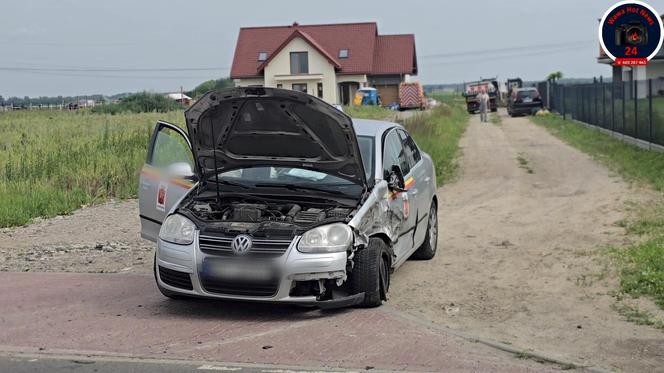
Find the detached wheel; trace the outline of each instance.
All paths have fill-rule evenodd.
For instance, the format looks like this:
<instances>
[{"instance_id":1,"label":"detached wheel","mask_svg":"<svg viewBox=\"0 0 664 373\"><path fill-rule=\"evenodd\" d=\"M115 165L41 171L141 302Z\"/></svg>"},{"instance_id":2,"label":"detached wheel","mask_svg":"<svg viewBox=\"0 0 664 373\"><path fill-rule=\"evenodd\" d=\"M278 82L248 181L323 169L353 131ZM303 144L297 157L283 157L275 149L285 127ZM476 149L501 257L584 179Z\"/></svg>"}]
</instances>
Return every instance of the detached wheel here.
<instances>
[{"instance_id":1,"label":"detached wheel","mask_svg":"<svg viewBox=\"0 0 664 373\"><path fill-rule=\"evenodd\" d=\"M153 272L155 280L157 287L162 294L168 298L176 300L179 300L188 299L188 297L182 295L174 292L163 287L159 284L157 277L156 258L156 253L155 255L153 267Z\"/></svg>"},{"instance_id":2,"label":"detached wheel","mask_svg":"<svg viewBox=\"0 0 664 373\"><path fill-rule=\"evenodd\" d=\"M386 243L382 240L378 238L371 238L367 247L356 252L354 260L354 267L349 279L350 289L353 294L364 293L364 299L360 306L363 307L376 307L381 305L383 300L387 300L386 294L389 290L391 265Z\"/></svg>"},{"instance_id":3,"label":"detached wheel","mask_svg":"<svg viewBox=\"0 0 664 373\"><path fill-rule=\"evenodd\" d=\"M429 213L427 230L424 241L420 247L413 254L411 258L421 260L430 260L435 256L437 247L438 231L437 206L435 200L431 205Z\"/></svg>"}]
</instances>

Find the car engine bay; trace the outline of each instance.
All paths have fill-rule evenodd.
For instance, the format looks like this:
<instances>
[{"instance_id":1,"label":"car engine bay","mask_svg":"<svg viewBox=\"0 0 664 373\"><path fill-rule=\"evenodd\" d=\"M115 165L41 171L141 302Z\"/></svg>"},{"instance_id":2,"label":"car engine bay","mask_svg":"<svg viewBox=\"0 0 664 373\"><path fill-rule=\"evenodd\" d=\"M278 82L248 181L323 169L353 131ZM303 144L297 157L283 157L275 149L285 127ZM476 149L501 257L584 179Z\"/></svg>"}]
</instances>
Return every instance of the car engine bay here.
<instances>
[{"instance_id":1,"label":"car engine bay","mask_svg":"<svg viewBox=\"0 0 664 373\"><path fill-rule=\"evenodd\" d=\"M294 224L300 226L309 226L328 221L342 221L349 217L352 209L345 207L306 203L278 202L271 202L242 198L224 198L218 203L214 200L199 200L193 199L185 208L190 211L199 219L206 222L228 222L251 223L274 222Z\"/></svg>"}]
</instances>

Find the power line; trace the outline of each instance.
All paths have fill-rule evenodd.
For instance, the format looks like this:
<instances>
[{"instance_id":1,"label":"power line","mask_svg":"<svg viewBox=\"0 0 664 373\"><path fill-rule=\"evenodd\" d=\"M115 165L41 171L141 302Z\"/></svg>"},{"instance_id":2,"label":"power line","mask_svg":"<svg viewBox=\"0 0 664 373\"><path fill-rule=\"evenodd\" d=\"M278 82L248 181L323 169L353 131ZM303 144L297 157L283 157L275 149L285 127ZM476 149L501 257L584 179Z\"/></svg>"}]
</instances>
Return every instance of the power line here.
<instances>
[{"instance_id":1,"label":"power line","mask_svg":"<svg viewBox=\"0 0 664 373\"><path fill-rule=\"evenodd\" d=\"M99 78L126 79L175 79L179 80L188 79L211 79L211 76L165 76L151 75L149 76L145 75L141 76L133 75L120 75L98 74L84 74L68 73L64 72L32 71L16 71L13 73L43 75L52 76L76 77Z\"/></svg>"},{"instance_id":2,"label":"power line","mask_svg":"<svg viewBox=\"0 0 664 373\"><path fill-rule=\"evenodd\" d=\"M483 59L472 58L458 59L454 59L447 61L436 62L420 65L420 67L446 65L452 65L464 63L475 62L490 63L495 60L524 57L552 54L573 50L586 49L585 46L569 46L540 51L535 51L529 52L525 51L520 53L514 53L506 55L490 56Z\"/></svg>"},{"instance_id":3,"label":"power line","mask_svg":"<svg viewBox=\"0 0 664 373\"><path fill-rule=\"evenodd\" d=\"M524 51L530 51L544 49L564 47L580 46L586 47L592 43L597 43L597 40L584 40L586 41L581 41L562 43L541 44L535 45L511 47L490 49L477 50L447 53L423 55L417 57L421 59L437 58L448 57L456 57L497 53Z\"/></svg>"},{"instance_id":4,"label":"power line","mask_svg":"<svg viewBox=\"0 0 664 373\"><path fill-rule=\"evenodd\" d=\"M231 67L185 67L163 68L110 68L106 67L102 68L72 68L74 67L60 68L25 67L15 66L0 66L0 71L22 71L45 72L160 72L183 71L222 71L229 70Z\"/></svg>"}]
</instances>

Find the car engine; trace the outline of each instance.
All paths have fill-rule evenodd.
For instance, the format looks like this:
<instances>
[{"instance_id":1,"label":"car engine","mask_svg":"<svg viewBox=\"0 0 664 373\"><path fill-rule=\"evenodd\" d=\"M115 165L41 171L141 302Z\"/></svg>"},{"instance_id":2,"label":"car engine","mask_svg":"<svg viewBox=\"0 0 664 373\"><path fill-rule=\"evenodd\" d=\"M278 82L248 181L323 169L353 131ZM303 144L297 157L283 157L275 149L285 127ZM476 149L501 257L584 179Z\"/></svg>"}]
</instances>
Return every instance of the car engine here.
<instances>
[{"instance_id":1,"label":"car engine","mask_svg":"<svg viewBox=\"0 0 664 373\"><path fill-rule=\"evenodd\" d=\"M249 201L240 199L230 201L222 200L220 204L209 201L192 201L187 208L200 219L205 221L254 223L269 222L280 222L306 226L318 223L326 220L345 219L350 213L352 209L341 207L307 206L303 204L289 203L268 203L260 201Z\"/></svg>"}]
</instances>

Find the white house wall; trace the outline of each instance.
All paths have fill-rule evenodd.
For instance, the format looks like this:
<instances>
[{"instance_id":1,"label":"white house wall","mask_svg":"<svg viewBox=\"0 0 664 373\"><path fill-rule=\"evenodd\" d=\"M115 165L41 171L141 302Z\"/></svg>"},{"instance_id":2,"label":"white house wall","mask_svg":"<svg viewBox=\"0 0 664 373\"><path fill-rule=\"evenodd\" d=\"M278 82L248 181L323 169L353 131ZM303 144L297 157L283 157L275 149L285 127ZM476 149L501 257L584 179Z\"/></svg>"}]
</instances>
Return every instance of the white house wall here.
<instances>
[{"instance_id":1,"label":"white house wall","mask_svg":"<svg viewBox=\"0 0 664 373\"><path fill-rule=\"evenodd\" d=\"M259 86L264 86L265 82L263 78L258 79L258 78L255 79L236 79L235 78L234 83L236 87Z\"/></svg>"},{"instance_id":2,"label":"white house wall","mask_svg":"<svg viewBox=\"0 0 664 373\"><path fill-rule=\"evenodd\" d=\"M282 84L283 88L291 89L292 84L306 83L308 93L317 97L317 82L323 82L323 100L331 104L337 104L337 85L335 68L327 59L312 46L300 37L294 39L274 57L265 68L264 72L265 80L265 86L270 87L277 87L277 84ZM308 52L308 56L309 74L295 75L291 75L290 70L290 52Z\"/></svg>"}]
</instances>

